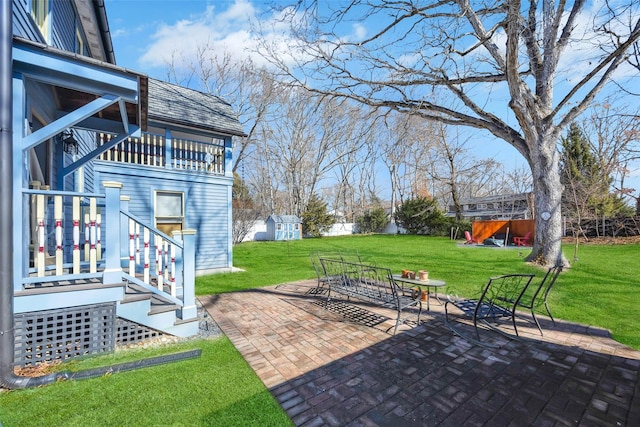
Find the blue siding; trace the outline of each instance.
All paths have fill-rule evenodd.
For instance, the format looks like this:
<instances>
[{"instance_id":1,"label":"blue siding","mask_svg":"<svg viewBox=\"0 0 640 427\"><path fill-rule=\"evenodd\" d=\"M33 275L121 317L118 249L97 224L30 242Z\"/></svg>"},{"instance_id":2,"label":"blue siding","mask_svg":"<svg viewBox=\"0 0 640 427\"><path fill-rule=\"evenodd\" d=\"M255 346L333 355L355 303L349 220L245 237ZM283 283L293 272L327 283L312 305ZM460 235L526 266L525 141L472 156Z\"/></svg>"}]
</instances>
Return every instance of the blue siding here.
<instances>
[{"instance_id":1,"label":"blue siding","mask_svg":"<svg viewBox=\"0 0 640 427\"><path fill-rule=\"evenodd\" d=\"M158 168L142 167L102 161L95 161L96 182L115 181L123 183L122 194L130 197L129 210L136 216L152 224L154 223L154 203L155 191L159 190L184 192L185 213L185 228L197 230L196 239L196 270L202 270L231 267L230 229L229 229L231 206L229 196L232 179Z\"/></svg>"},{"instance_id":2,"label":"blue siding","mask_svg":"<svg viewBox=\"0 0 640 427\"><path fill-rule=\"evenodd\" d=\"M57 48L72 52L75 52L75 41L76 15L75 9L72 1L50 1L50 17L51 39L48 44ZM29 2L26 0L13 0L13 33L21 37L34 41L42 43L46 42L43 37L32 18L29 8Z\"/></svg>"},{"instance_id":3,"label":"blue siding","mask_svg":"<svg viewBox=\"0 0 640 427\"><path fill-rule=\"evenodd\" d=\"M32 19L28 7L27 0L13 0L13 34L33 41L44 43L44 40Z\"/></svg>"},{"instance_id":4,"label":"blue siding","mask_svg":"<svg viewBox=\"0 0 640 427\"><path fill-rule=\"evenodd\" d=\"M72 52L75 52L75 39L76 17L75 9L71 1L53 1L51 6L52 22L52 45L60 49Z\"/></svg>"}]
</instances>

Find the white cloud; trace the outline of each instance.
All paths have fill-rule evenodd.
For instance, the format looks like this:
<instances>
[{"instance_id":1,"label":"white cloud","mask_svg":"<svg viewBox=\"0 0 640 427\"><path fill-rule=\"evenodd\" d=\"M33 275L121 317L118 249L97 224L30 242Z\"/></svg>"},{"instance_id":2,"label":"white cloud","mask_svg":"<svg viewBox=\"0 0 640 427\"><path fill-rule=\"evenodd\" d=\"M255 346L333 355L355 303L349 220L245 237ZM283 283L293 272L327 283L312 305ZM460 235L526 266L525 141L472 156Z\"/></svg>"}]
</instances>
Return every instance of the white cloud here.
<instances>
[{"instance_id":1,"label":"white cloud","mask_svg":"<svg viewBox=\"0 0 640 427\"><path fill-rule=\"evenodd\" d=\"M361 24L358 23L353 25L353 41L357 41L364 40L367 35L367 30L365 26Z\"/></svg>"},{"instance_id":2,"label":"white cloud","mask_svg":"<svg viewBox=\"0 0 640 427\"><path fill-rule=\"evenodd\" d=\"M164 22L157 25L150 39L152 40L138 60L140 68L165 68L172 58L176 58L178 66L196 62L199 50L205 49L217 56L228 54L232 60L240 61L250 56L256 64L263 65L267 63L258 53L258 38L252 28L257 27L263 29L262 37L283 52L288 53L293 43L286 36L277 16L271 15L259 20L260 12L253 4L246 0L237 0L226 9L220 9L216 6L208 6L202 13L174 22Z\"/></svg>"}]
</instances>

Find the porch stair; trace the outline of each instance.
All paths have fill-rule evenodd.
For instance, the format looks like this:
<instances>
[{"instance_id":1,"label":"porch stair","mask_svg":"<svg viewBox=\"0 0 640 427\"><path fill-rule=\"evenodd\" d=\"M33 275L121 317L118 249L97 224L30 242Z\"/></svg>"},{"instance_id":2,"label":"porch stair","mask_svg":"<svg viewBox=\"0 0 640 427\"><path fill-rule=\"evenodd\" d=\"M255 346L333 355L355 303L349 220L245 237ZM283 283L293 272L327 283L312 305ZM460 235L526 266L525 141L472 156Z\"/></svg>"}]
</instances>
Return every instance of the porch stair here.
<instances>
[{"instance_id":1,"label":"porch stair","mask_svg":"<svg viewBox=\"0 0 640 427\"><path fill-rule=\"evenodd\" d=\"M29 300L27 304L37 310L41 301L49 301L56 299L77 300L79 295L90 294L95 297L98 288L104 292L103 302L115 301L117 316L161 332L182 337L194 335L198 330L198 318L184 319L179 318L180 306L165 298L148 290L143 287L125 280L119 283L104 284L98 279L87 279L67 280L51 282L42 282L30 285L23 290L14 294L17 299L22 301ZM90 301L93 303L101 301Z\"/></svg>"},{"instance_id":2,"label":"porch stair","mask_svg":"<svg viewBox=\"0 0 640 427\"><path fill-rule=\"evenodd\" d=\"M197 317L193 319L182 319L178 317L181 307L161 295L155 294L143 287L134 283L128 282L125 288L125 293L123 299L118 303L117 314L121 317L171 335L182 336L189 336L197 333L198 323Z\"/></svg>"}]
</instances>

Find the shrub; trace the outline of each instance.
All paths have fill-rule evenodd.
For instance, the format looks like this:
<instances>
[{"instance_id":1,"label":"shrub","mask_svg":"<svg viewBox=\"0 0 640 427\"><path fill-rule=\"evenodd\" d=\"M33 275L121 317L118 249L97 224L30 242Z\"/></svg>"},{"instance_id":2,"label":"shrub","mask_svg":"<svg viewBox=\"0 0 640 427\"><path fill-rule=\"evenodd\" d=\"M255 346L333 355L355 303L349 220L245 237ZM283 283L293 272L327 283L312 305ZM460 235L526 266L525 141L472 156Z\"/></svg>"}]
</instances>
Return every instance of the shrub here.
<instances>
[{"instance_id":1,"label":"shrub","mask_svg":"<svg viewBox=\"0 0 640 427\"><path fill-rule=\"evenodd\" d=\"M385 211L382 207L378 207L367 211L364 215L361 216L356 219L356 223L358 232L363 234L383 231L388 222L387 215Z\"/></svg>"},{"instance_id":2,"label":"shrub","mask_svg":"<svg viewBox=\"0 0 640 427\"><path fill-rule=\"evenodd\" d=\"M442 232L443 229L446 228L447 220L443 213L440 209L436 200L429 197L418 197L413 199L409 199L399 206L396 212L395 217L397 225L407 230L408 234L429 234Z\"/></svg>"}]
</instances>

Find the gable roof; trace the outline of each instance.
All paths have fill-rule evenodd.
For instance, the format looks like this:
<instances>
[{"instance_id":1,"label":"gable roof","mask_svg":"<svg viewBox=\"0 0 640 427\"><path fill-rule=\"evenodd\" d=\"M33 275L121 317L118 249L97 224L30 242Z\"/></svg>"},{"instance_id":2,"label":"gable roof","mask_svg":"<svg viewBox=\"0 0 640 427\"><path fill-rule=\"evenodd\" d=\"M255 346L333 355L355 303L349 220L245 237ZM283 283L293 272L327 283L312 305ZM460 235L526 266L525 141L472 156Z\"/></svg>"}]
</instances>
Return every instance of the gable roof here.
<instances>
[{"instance_id":1,"label":"gable roof","mask_svg":"<svg viewBox=\"0 0 640 427\"><path fill-rule=\"evenodd\" d=\"M270 218L272 220L276 223L301 223L301 220L295 215L282 215L272 214L267 218L267 222Z\"/></svg>"},{"instance_id":2,"label":"gable roof","mask_svg":"<svg viewBox=\"0 0 640 427\"><path fill-rule=\"evenodd\" d=\"M148 115L150 121L154 120L166 123L170 123L235 136L246 136L238 119L230 104L218 96L204 93L191 89L149 78Z\"/></svg>"}]
</instances>

